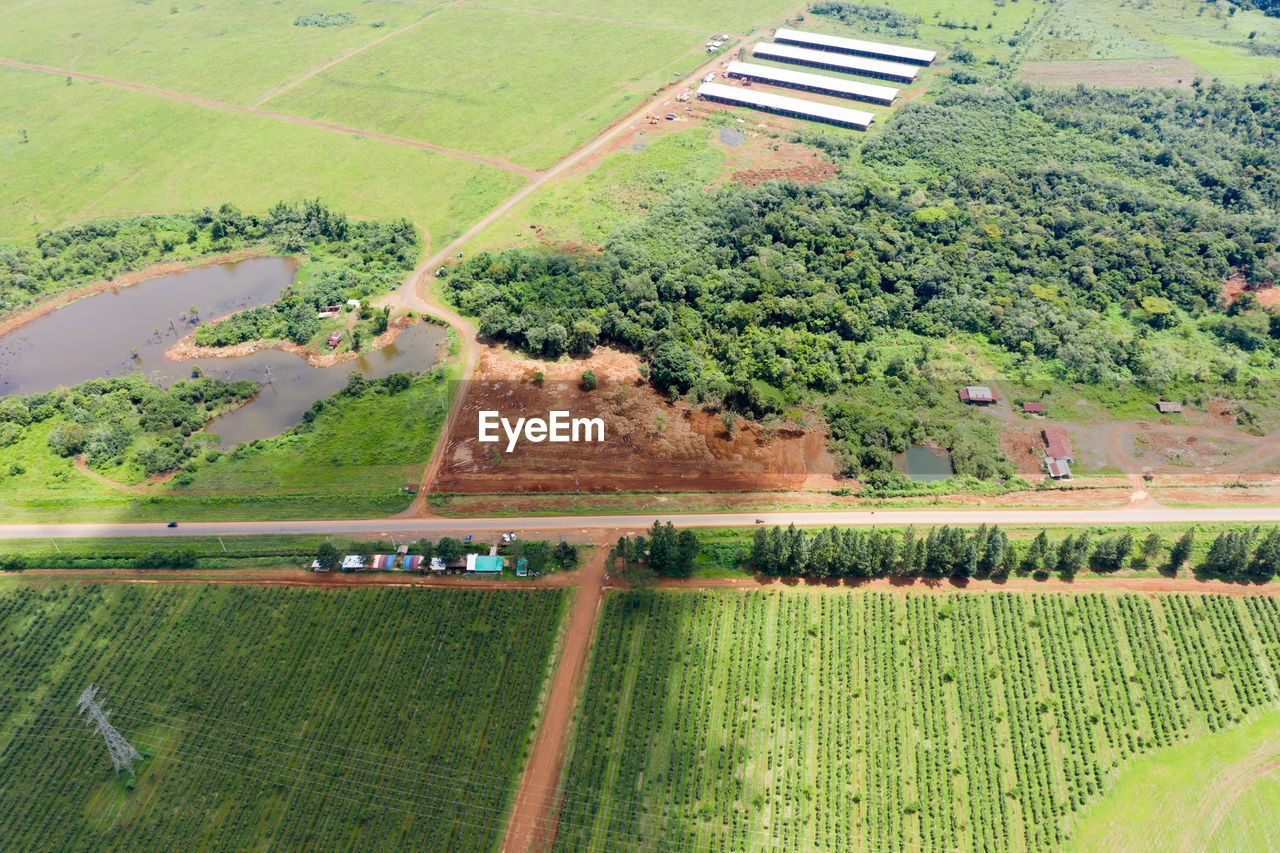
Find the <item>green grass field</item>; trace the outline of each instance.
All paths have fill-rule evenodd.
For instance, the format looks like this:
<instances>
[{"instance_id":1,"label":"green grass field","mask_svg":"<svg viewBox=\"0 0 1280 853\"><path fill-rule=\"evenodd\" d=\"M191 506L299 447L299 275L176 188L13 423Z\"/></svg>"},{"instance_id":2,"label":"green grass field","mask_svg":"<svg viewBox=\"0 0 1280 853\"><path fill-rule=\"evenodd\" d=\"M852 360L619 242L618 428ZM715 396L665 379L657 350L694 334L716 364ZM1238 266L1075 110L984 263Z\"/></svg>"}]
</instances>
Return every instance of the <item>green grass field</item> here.
<instances>
[{"instance_id":1,"label":"green grass field","mask_svg":"<svg viewBox=\"0 0 1280 853\"><path fill-rule=\"evenodd\" d=\"M0 67L0 126L27 129L27 143L13 130L0 136L0 159L6 179L0 183L0 238L12 239L97 217L196 209L229 201L246 210L264 211L278 201L318 198L353 217L391 219L404 215L428 231L431 246L456 235L518 188L525 179L512 173L420 149L271 119L215 110L100 84L10 69Z\"/></svg>"},{"instance_id":2,"label":"green grass field","mask_svg":"<svg viewBox=\"0 0 1280 853\"><path fill-rule=\"evenodd\" d=\"M11 850L105 850L392 849L480 851L496 850L528 745L565 599L557 591L307 591L276 588L97 586L12 587L0 593L0 836ZM106 747L76 714L76 698L91 682L98 686L112 722L144 756L135 781L113 771Z\"/></svg>"},{"instance_id":3,"label":"green grass field","mask_svg":"<svg viewBox=\"0 0 1280 853\"><path fill-rule=\"evenodd\" d=\"M659 86L671 72L687 72L706 55L697 33L576 19L470 8L440 11L425 25L353 58L269 102L271 108L316 119L383 131L484 155L506 157L522 165L543 169L585 142Z\"/></svg>"},{"instance_id":4,"label":"green grass field","mask_svg":"<svg viewBox=\"0 0 1280 853\"><path fill-rule=\"evenodd\" d=\"M1072 848L1080 852L1170 849L1191 849L1205 851L1239 851L1276 849L1280 836L1274 817L1280 806L1280 776L1274 768L1280 756L1280 713L1270 712L1238 728L1157 751L1132 762L1121 774L1114 789L1082 814Z\"/></svg>"},{"instance_id":5,"label":"green grass field","mask_svg":"<svg viewBox=\"0 0 1280 853\"><path fill-rule=\"evenodd\" d=\"M1280 607L1270 598L1013 595L783 594L632 593L607 598L563 781L567 792L555 848L563 851L668 849L815 850L845 845L871 849L1047 850L1069 842L1077 813L1112 789L1133 756L1223 731L1277 708Z\"/></svg>"}]
</instances>

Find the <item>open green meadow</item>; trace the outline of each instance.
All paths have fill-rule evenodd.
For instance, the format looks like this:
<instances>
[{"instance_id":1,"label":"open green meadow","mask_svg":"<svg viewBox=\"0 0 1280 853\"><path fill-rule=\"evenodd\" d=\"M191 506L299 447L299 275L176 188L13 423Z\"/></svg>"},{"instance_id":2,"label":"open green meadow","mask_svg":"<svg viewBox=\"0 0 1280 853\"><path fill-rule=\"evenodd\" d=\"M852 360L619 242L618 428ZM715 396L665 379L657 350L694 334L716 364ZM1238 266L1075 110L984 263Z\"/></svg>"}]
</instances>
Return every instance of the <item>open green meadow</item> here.
<instances>
[{"instance_id":1,"label":"open green meadow","mask_svg":"<svg viewBox=\"0 0 1280 853\"><path fill-rule=\"evenodd\" d=\"M520 175L426 150L268 118L217 110L97 83L0 67L0 126L27 130L26 142L14 129L0 136L0 236L12 239L99 217L198 209L231 200L244 210L264 211L280 200L322 199L331 207L358 218L409 218L427 231L432 246L459 233L524 183Z\"/></svg>"},{"instance_id":2,"label":"open green meadow","mask_svg":"<svg viewBox=\"0 0 1280 853\"><path fill-rule=\"evenodd\" d=\"M1058 849L1070 841L1079 812L1110 794L1133 756L1197 740L1276 711L1280 660L1280 607L1273 599L1196 596L958 594L949 596L839 593L636 593L607 598L563 779L565 797L555 849L566 851L670 849L956 849L993 851Z\"/></svg>"},{"instance_id":3,"label":"open green meadow","mask_svg":"<svg viewBox=\"0 0 1280 853\"><path fill-rule=\"evenodd\" d=\"M489 852L499 843L538 709L565 596L557 591L308 591L276 588L117 585L10 589L0 592L0 830L7 848L29 850L100 850L393 849ZM77 697L93 682L113 723L143 756L135 778L114 772L104 743L76 712Z\"/></svg>"},{"instance_id":4,"label":"open green meadow","mask_svg":"<svg viewBox=\"0 0 1280 853\"><path fill-rule=\"evenodd\" d=\"M1274 818L1280 806L1280 776L1275 769L1280 757L1280 713L1269 712L1248 723L1231 730L1156 751L1132 762L1121 774L1113 792L1083 812L1071 848L1078 851L1128 851L1170 849L1213 851L1275 850L1280 843L1280 830Z\"/></svg>"},{"instance_id":5,"label":"open green meadow","mask_svg":"<svg viewBox=\"0 0 1280 853\"><path fill-rule=\"evenodd\" d=\"M392 133L474 153L508 158L521 165L543 169L590 139L659 86L673 72L687 73L705 57L701 35L684 31L485 9L457 8L439 12L425 25L362 53L269 101L270 108L311 118Z\"/></svg>"}]
</instances>

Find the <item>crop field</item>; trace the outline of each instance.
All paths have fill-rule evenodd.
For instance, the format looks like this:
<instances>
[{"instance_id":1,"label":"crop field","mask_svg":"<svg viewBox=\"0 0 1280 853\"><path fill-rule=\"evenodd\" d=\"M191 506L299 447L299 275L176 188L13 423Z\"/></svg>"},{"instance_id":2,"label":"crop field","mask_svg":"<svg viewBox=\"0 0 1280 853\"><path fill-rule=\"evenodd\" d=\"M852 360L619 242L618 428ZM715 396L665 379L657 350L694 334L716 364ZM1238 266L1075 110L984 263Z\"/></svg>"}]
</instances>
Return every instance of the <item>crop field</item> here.
<instances>
[{"instance_id":1,"label":"crop field","mask_svg":"<svg viewBox=\"0 0 1280 853\"><path fill-rule=\"evenodd\" d=\"M17 587L0 593L0 832L10 850L95 850L397 849L471 851L496 849L530 734L564 600L559 592L311 592L230 587L57 586L43 589ZM76 698L92 681L113 723L145 757L134 780L114 772L104 744L76 715Z\"/></svg>"},{"instance_id":2,"label":"crop field","mask_svg":"<svg viewBox=\"0 0 1280 853\"><path fill-rule=\"evenodd\" d=\"M797 850L882 849L1048 850L1069 843L1079 810L1104 797L1132 756L1226 730L1276 706L1280 610L1270 598L975 594L940 597L870 593L842 595L649 593L622 594L607 599L564 778L565 793L556 848L563 851L669 849Z\"/></svg>"}]
</instances>

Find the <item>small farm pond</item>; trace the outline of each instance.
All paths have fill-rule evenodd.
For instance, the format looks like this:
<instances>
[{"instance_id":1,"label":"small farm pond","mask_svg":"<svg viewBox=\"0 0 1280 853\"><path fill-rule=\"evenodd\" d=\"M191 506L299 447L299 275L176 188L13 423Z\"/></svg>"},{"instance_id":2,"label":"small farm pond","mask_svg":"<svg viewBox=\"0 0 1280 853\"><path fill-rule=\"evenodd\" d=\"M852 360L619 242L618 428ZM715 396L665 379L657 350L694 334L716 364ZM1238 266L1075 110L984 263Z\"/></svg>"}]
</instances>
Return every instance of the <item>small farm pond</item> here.
<instances>
[{"instance_id":1,"label":"small farm pond","mask_svg":"<svg viewBox=\"0 0 1280 853\"><path fill-rule=\"evenodd\" d=\"M263 388L252 401L210 423L208 431L219 436L224 447L277 435L299 422L312 403L343 388L352 369L374 379L402 371L421 371L431 367L446 332L437 326L422 323L405 330L394 344L366 356L328 368L312 368L301 356L270 349L237 358L204 358L178 362L164 359L164 351L191 332L196 323L272 302L292 281L297 267L287 258L260 258L157 277L129 287L107 291L73 302L0 337L0 396L37 393L102 377L120 377L140 369L149 379L165 385L190 376L197 366L203 374L232 380L249 379Z\"/></svg>"},{"instance_id":2,"label":"small farm pond","mask_svg":"<svg viewBox=\"0 0 1280 853\"><path fill-rule=\"evenodd\" d=\"M913 480L921 482L932 482L945 479L954 475L954 470L951 458L947 451L919 445L909 447L906 451L895 456L895 468Z\"/></svg>"}]
</instances>

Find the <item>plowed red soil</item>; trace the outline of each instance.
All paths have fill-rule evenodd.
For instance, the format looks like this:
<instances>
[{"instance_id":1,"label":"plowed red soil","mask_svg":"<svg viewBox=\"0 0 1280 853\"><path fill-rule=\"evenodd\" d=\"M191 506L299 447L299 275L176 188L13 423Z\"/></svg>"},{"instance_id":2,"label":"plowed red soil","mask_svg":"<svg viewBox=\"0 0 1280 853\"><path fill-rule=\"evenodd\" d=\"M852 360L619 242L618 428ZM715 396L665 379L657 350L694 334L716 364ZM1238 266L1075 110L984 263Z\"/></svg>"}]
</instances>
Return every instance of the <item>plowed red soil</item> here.
<instances>
[{"instance_id":1,"label":"plowed red soil","mask_svg":"<svg viewBox=\"0 0 1280 853\"><path fill-rule=\"evenodd\" d=\"M1280 289L1273 284L1265 287L1255 288L1250 288L1242 275L1237 274L1230 277L1224 281L1221 293L1223 300L1228 303L1232 302L1243 293L1251 293L1261 306L1268 307L1280 306Z\"/></svg>"},{"instance_id":2,"label":"plowed red soil","mask_svg":"<svg viewBox=\"0 0 1280 853\"><path fill-rule=\"evenodd\" d=\"M475 379L463 390L464 402L432 492L483 493L675 491L731 491L836 487L834 460L826 450L826 433L790 422L772 429L739 419L730 435L719 415L663 399L639 373L639 360L632 355L602 348L589 359L548 364L521 358L489 346L480 352ZM505 439L496 444L478 442L479 412L494 409L507 418L544 417L552 410L568 411L572 417L599 418L605 422L605 442L559 444L521 442L512 453L505 452ZM593 370L600 385L589 393L578 386L583 371ZM545 374L541 386L534 381L535 370Z\"/></svg>"}]
</instances>

